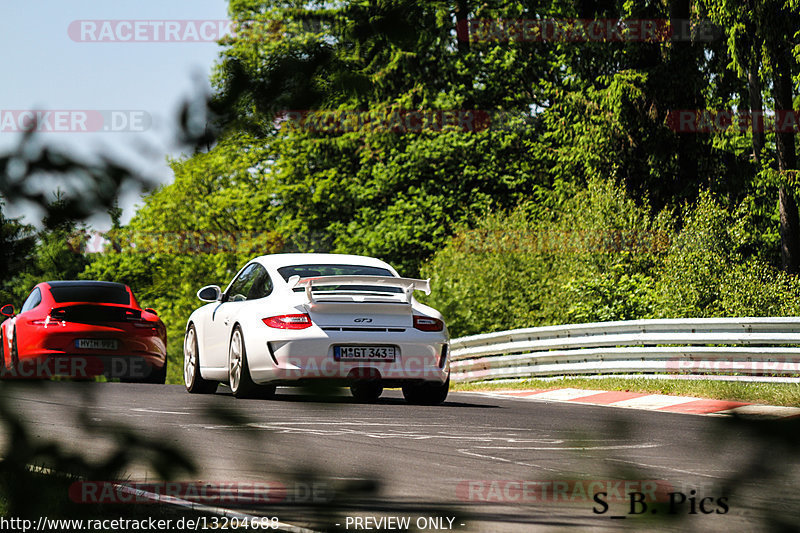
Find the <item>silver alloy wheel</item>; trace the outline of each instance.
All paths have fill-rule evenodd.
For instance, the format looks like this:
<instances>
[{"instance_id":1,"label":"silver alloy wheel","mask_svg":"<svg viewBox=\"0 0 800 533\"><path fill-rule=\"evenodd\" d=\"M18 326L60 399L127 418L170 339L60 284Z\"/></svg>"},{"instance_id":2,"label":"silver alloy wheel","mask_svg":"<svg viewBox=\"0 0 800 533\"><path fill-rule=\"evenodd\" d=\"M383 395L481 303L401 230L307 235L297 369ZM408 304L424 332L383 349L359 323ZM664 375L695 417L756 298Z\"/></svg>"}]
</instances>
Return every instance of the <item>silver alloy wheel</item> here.
<instances>
[{"instance_id":1,"label":"silver alloy wheel","mask_svg":"<svg viewBox=\"0 0 800 533\"><path fill-rule=\"evenodd\" d=\"M242 367L242 337L240 329L236 329L233 334L229 352L229 384L232 391L236 392L238 389L241 381Z\"/></svg>"},{"instance_id":2,"label":"silver alloy wheel","mask_svg":"<svg viewBox=\"0 0 800 533\"><path fill-rule=\"evenodd\" d=\"M197 359L196 341L196 333L194 327L190 327L185 337L184 344L184 379L187 387L191 387L194 382L197 371L198 373L197 365L198 357Z\"/></svg>"}]
</instances>

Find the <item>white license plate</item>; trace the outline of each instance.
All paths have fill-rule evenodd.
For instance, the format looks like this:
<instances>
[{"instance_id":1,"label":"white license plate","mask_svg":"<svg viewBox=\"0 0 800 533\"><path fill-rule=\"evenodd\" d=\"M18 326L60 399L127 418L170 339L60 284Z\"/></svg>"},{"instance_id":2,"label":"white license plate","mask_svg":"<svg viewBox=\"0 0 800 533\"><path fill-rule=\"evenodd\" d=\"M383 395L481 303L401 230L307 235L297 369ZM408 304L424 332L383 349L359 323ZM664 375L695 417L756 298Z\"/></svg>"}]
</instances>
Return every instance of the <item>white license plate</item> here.
<instances>
[{"instance_id":1,"label":"white license plate","mask_svg":"<svg viewBox=\"0 0 800 533\"><path fill-rule=\"evenodd\" d=\"M361 361L365 360L378 361L395 361L396 355L396 347L392 346L334 346L334 358L338 361Z\"/></svg>"},{"instance_id":2,"label":"white license plate","mask_svg":"<svg viewBox=\"0 0 800 533\"><path fill-rule=\"evenodd\" d=\"M113 339L77 339L75 342L76 347L80 349L114 350L117 350L118 346L118 341Z\"/></svg>"}]
</instances>

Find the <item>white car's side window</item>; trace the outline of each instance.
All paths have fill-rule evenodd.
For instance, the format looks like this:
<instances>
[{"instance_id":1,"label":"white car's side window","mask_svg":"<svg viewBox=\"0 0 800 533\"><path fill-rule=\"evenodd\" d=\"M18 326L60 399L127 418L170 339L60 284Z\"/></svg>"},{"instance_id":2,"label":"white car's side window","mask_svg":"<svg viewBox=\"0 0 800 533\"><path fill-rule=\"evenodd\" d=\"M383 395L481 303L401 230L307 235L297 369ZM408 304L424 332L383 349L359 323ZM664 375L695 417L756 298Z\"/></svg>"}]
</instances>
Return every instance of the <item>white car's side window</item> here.
<instances>
[{"instance_id":1,"label":"white car's side window","mask_svg":"<svg viewBox=\"0 0 800 533\"><path fill-rule=\"evenodd\" d=\"M258 275L263 268L259 265L254 263L249 266L243 271L239 275L227 291L225 301L232 302L239 302L247 300L250 292L254 284L259 276Z\"/></svg>"},{"instance_id":2,"label":"white car's side window","mask_svg":"<svg viewBox=\"0 0 800 533\"><path fill-rule=\"evenodd\" d=\"M273 289L273 283L266 269L259 265L254 284L252 286L248 294L248 300L253 300L263 298L270 295Z\"/></svg>"}]
</instances>

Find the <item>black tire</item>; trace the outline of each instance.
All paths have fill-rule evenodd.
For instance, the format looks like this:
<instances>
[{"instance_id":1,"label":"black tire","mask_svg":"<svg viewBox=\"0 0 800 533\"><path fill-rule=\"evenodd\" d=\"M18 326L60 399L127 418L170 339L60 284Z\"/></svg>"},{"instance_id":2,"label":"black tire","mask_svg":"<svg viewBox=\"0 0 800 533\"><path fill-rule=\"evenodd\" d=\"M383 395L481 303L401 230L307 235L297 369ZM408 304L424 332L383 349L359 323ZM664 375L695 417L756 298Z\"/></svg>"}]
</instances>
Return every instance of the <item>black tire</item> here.
<instances>
[{"instance_id":1,"label":"black tire","mask_svg":"<svg viewBox=\"0 0 800 533\"><path fill-rule=\"evenodd\" d=\"M383 392L383 387L379 380L365 380L353 383L350 387L351 394L358 403L375 403Z\"/></svg>"},{"instance_id":2,"label":"black tire","mask_svg":"<svg viewBox=\"0 0 800 533\"><path fill-rule=\"evenodd\" d=\"M184 341L184 380L187 391L193 394L210 394L216 392L218 386L218 382L203 379L200 374L199 353L195 326L192 323L187 330ZM166 363L164 369L164 374L166 377Z\"/></svg>"},{"instance_id":3,"label":"black tire","mask_svg":"<svg viewBox=\"0 0 800 533\"><path fill-rule=\"evenodd\" d=\"M5 345L3 331L2 327L0 327L0 359L1 357L0 364L0 373L4 373L6 369L5 349Z\"/></svg>"},{"instance_id":4,"label":"black tire","mask_svg":"<svg viewBox=\"0 0 800 533\"><path fill-rule=\"evenodd\" d=\"M0 328L0 378L4 378L8 372L8 367L6 362L5 347L5 342L2 328Z\"/></svg>"},{"instance_id":5,"label":"black tire","mask_svg":"<svg viewBox=\"0 0 800 533\"><path fill-rule=\"evenodd\" d=\"M167 368L167 361L165 358L164 365L160 368L151 368L150 374L145 378L144 383L155 384L165 384L166 380Z\"/></svg>"},{"instance_id":6,"label":"black tire","mask_svg":"<svg viewBox=\"0 0 800 533\"><path fill-rule=\"evenodd\" d=\"M15 331L12 343L12 347L10 357L10 361L12 373L15 374L20 370L19 365L19 360L17 344L17 336Z\"/></svg>"},{"instance_id":7,"label":"black tire","mask_svg":"<svg viewBox=\"0 0 800 533\"><path fill-rule=\"evenodd\" d=\"M232 333L228 358L229 379L228 384L235 398L268 398L274 395L276 388L275 386L258 386L252 379L249 368L243 334L241 328L237 325ZM235 352L239 350L238 359L238 365Z\"/></svg>"},{"instance_id":8,"label":"black tire","mask_svg":"<svg viewBox=\"0 0 800 533\"><path fill-rule=\"evenodd\" d=\"M448 377L444 383L428 383L405 385L402 388L403 395L407 402L414 405L439 405L445 401L449 391L450 378L448 374Z\"/></svg>"}]
</instances>

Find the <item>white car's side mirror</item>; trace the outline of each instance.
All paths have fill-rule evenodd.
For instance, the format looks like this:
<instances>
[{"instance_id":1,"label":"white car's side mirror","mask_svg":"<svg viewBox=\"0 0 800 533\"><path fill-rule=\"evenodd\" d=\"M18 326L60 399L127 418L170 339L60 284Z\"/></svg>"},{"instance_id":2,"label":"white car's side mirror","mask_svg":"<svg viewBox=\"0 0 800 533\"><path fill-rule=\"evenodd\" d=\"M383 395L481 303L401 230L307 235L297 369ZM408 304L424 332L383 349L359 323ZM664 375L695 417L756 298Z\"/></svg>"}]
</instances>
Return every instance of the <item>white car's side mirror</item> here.
<instances>
[{"instance_id":1,"label":"white car's side mirror","mask_svg":"<svg viewBox=\"0 0 800 533\"><path fill-rule=\"evenodd\" d=\"M202 288L197 292L197 296L201 301L208 302L215 302L221 300L222 294L220 287L216 285L210 285Z\"/></svg>"}]
</instances>

